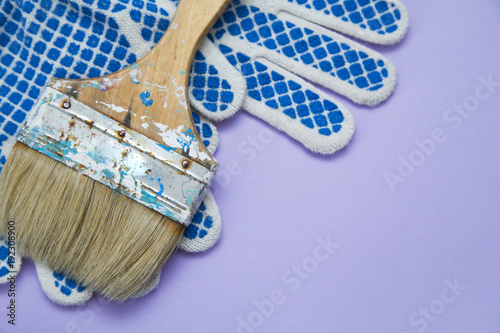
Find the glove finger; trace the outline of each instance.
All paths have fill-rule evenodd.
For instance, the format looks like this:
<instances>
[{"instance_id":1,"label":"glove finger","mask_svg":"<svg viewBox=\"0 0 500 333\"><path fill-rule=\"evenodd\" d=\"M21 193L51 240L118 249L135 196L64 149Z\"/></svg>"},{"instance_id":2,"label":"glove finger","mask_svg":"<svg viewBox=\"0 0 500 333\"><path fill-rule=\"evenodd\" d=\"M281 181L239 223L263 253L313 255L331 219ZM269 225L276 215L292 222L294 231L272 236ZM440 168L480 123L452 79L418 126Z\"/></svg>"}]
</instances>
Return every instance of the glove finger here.
<instances>
[{"instance_id":1,"label":"glove finger","mask_svg":"<svg viewBox=\"0 0 500 333\"><path fill-rule=\"evenodd\" d=\"M244 108L251 113L264 120L299 141L312 151L324 154L331 154L342 148L348 143L354 132L354 121L349 111L339 103L333 102L331 98L301 78L264 59L254 60L240 52L236 52L221 44L221 50L232 64L244 74L247 82L248 95L244 102Z\"/></svg>"},{"instance_id":2,"label":"glove finger","mask_svg":"<svg viewBox=\"0 0 500 333\"><path fill-rule=\"evenodd\" d=\"M57 304L65 306L78 305L86 303L93 295L92 291L61 274L55 272L45 265L44 264L35 262L36 271L43 290L47 297Z\"/></svg>"},{"instance_id":3,"label":"glove finger","mask_svg":"<svg viewBox=\"0 0 500 333\"><path fill-rule=\"evenodd\" d=\"M200 207L193 218L190 225L186 228L179 246L179 248L187 252L202 252L207 250L214 246L220 236L221 228L221 221L219 209L212 194L208 191Z\"/></svg>"},{"instance_id":4,"label":"glove finger","mask_svg":"<svg viewBox=\"0 0 500 333\"><path fill-rule=\"evenodd\" d=\"M22 260L21 256L17 253L15 243L10 245L7 238L0 237L0 284L9 282L9 280L16 276L21 268Z\"/></svg>"},{"instance_id":5,"label":"glove finger","mask_svg":"<svg viewBox=\"0 0 500 333\"><path fill-rule=\"evenodd\" d=\"M223 15L212 31L214 42L217 46L226 45L236 50L245 50L246 55L252 58L266 58L279 66L311 81L320 84L341 94L360 104L369 105L375 105L386 99L393 91L396 81L396 72L394 66L380 54L325 28L298 18L286 13L281 13L277 16L255 6L243 4L236 0ZM244 3L257 4L255 0L249 0Z\"/></svg>"},{"instance_id":6,"label":"glove finger","mask_svg":"<svg viewBox=\"0 0 500 333\"><path fill-rule=\"evenodd\" d=\"M286 1L280 0L276 5L279 11L286 11L294 15L323 26L366 41L378 44L389 45L397 43L405 36L409 23L409 17L405 5L398 0L346 0L338 1L316 0L290 0Z\"/></svg>"},{"instance_id":7,"label":"glove finger","mask_svg":"<svg viewBox=\"0 0 500 333\"><path fill-rule=\"evenodd\" d=\"M241 74L232 67L208 38L206 37L194 58L190 74L189 97L192 106L202 114L211 120L218 121L228 118L235 114L241 107L246 92L245 83Z\"/></svg>"},{"instance_id":8,"label":"glove finger","mask_svg":"<svg viewBox=\"0 0 500 333\"><path fill-rule=\"evenodd\" d=\"M213 155L215 152L219 142L218 132L215 126L212 122L196 112L196 111L192 110L192 115L196 130L202 141L205 146Z\"/></svg>"}]
</instances>

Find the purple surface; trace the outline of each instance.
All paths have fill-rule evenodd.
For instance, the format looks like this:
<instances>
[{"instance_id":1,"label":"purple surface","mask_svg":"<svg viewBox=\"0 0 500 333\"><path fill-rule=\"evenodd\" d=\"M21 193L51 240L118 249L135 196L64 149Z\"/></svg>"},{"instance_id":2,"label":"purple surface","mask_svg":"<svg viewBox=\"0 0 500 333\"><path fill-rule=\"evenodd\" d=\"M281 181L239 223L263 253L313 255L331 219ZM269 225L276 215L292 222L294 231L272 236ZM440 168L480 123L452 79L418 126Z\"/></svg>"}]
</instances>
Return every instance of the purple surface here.
<instances>
[{"instance_id":1,"label":"purple surface","mask_svg":"<svg viewBox=\"0 0 500 333\"><path fill-rule=\"evenodd\" d=\"M84 307L63 308L48 301L38 284L33 263L25 262L17 283L17 315L15 329L6 323L7 286L0 286L0 332L237 332L240 318L255 332L483 332L500 332L499 191L500 85L462 121L445 119L455 104L471 103L481 77L500 82L500 4L496 1L426 1L406 0L411 20L407 38L399 46L375 48L391 59L398 69L398 84L393 97L375 109L360 107L341 99L354 115L357 124L356 133L350 145L340 153L330 157L317 156L282 134L244 112L220 125L220 148L216 156L225 172L231 160L238 164L239 174L231 176L226 186L217 185L215 197L221 208L223 231L219 244L208 253L199 255L177 253L166 266L158 290L132 303L118 304L93 300ZM242 143L271 132L275 133L250 162L237 150ZM421 164L412 169L402 170L403 176L392 191L384 175L388 172L397 174L401 158ZM424 142L439 128L442 136L433 150L423 158L415 141ZM315 248L329 237L338 245L331 254ZM255 304L268 304L273 295L281 303L262 310ZM293 266L305 265L309 273L294 273ZM461 286L458 290L447 286L456 282Z\"/></svg>"}]
</instances>

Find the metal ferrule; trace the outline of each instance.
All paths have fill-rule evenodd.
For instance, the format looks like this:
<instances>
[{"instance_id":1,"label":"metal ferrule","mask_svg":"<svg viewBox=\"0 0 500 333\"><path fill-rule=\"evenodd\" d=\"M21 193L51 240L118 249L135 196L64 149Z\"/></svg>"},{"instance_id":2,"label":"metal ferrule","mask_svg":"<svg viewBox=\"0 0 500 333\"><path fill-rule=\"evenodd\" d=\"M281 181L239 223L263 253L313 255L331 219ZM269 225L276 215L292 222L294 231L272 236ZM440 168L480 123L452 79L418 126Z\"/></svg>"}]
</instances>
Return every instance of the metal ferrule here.
<instances>
[{"instance_id":1,"label":"metal ferrule","mask_svg":"<svg viewBox=\"0 0 500 333\"><path fill-rule=\"evenodd\" d=\"M203 197L214 177L215 172L186 158L182 155L127 127L58 91L51 88L45 88L41 98L19 134L18 141L58 161L173 220L187 226L201 203Z\"/></svg>"}]
</instances>

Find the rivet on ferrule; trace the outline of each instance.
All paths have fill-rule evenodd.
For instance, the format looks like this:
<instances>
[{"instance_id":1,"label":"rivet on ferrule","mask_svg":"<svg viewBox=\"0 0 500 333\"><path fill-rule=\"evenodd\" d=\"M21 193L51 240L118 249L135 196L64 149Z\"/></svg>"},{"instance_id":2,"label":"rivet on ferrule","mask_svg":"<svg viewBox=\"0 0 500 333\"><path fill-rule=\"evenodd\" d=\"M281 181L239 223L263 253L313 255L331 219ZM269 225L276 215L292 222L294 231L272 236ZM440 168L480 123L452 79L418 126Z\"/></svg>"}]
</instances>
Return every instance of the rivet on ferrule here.
<instances>
[{"instance_id":1,"label":"rivet on ferrule","mask_svg":"<svg viewBox=\"0 0 500 333\"><path fill-rule=\"evenodd\" d=\"M71 106L70 100L68 99L66 100L62 103L62 107L65 109L69 109Z\"/></svg>"}]
</instances>

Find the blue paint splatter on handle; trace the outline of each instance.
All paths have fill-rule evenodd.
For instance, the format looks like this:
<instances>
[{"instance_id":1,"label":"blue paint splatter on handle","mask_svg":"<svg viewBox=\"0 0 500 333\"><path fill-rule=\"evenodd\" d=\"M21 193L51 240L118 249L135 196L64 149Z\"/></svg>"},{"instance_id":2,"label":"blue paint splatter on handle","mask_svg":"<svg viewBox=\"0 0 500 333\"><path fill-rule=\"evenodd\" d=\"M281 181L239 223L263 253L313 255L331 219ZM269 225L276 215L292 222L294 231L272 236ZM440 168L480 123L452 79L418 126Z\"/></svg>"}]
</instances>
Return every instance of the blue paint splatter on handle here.
<instances>
[{"instance_id":1,"label":"blue paint splatter on handle","mask_svg":"<svg viewBox=\"0 0 500 333\"><path fill-rule=\"evenodd\" d=\"M192 138L194 138L194 135L192 130L190 129L192 128L189 128L182 133Z\"/></svg>"},{"instance_id":2,"label":"blue paint splatter on handle","mask_svg":"<svg viewBox=\"0 0 500 333\"><path fill-rule=\"evenodd\" d=\"M153 99L150 99L151 94L147 91L143 91L140 96L142 103L146 106L151 106L153 103Z\"/></svg>"}]
</instances>

